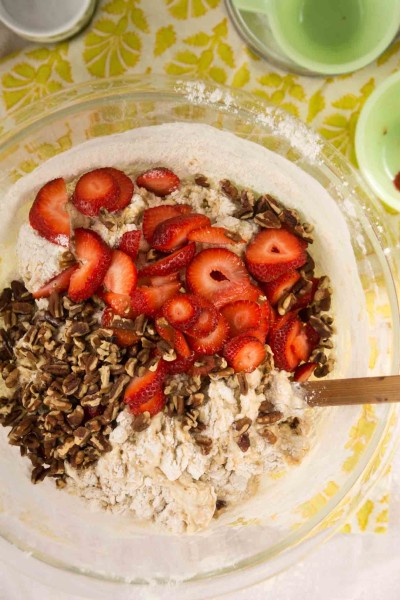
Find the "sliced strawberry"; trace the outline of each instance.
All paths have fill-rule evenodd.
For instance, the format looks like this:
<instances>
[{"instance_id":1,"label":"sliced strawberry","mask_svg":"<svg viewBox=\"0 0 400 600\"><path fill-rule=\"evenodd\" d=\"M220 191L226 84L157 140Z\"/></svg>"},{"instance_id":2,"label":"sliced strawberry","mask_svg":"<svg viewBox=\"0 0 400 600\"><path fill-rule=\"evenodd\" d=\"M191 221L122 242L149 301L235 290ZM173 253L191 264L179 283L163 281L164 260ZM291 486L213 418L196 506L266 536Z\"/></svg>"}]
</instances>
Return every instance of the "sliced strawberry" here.
<instances>
[{"instance_id":1,"label":"sliced strawberry","mask_svg":"<svg viewBox=\"0 0 400 600\"><path fill-rule=\"evenodd\" d=\"M103 313L101 322L103 327L107 328L111 328L119 346L124 347L129 347L138 342L139 338L133 330L121 328L122 327L113 327L113 322L115 318L115 314L110 307L105 309Z\"/></svg>"},{"instance_id":2,"label":"sliced strawberry","mask_svg":"<svg viewBox=\"0 0 400 600\"><path fill-rule=\"evenodd\" d=\"M168 370L170 374L177 374L188 373L192 369L196 359L196 355L193 352L186 358L179 356L173 361L168 362Z\"/></svg>"},{"instance_id":3,"label":"sliced strawberry","mask_svg":"<svg viewBox=\"0 0 400 600\"><path fill-rule=\"evenodd\" d=\"M200 307L200 313L197 319L187 331L187 333L193 337L203 337L215 330L218 322L219 314L215 306L200 296L196 296L196 302Z\"/></svg>"},{"instance_id":4,"label":"sliced strawberry","mask_svg":"<svg viewBox=\"0 0 400 600\"><path fill-rule=\"evenodd\" d=\"M78 267L78 265L74 265L66 269L56 276L49 281L37 291L33 293L33 297L36 299L48 297L54 292L62 293L68 290L70 280L73 273Z\"/></svg>"},{"instance_id":5,"label":"sliced strawberry","mask_svg":"<svg viewBox=\"0 0 400 600\"><path fill-rule=\"evenodd\" d=\"M166 196L178 188L180 184L180 180L178 176L170 170L164 167L159 167L150 169L144 172L137 177L136 182L138 186L142 187L158 196Z\"/></svg>"},{"instance_id":6,"label":"sliced strawberry","mask_svg":"<svg viewBox=\"0 0 400 600\"><path fill-rule=\"evenodd\" d=\"M318 345L320 340L320 336L310 324L302 325L301 330L293 343L293 350L296 355L300 360L304 361L308 360L312 352Z\"/></svg>"},{"instance_id":7,"label":"sliced strawberry","mask_svg":"<svg viewBox=\"0 0 400 600\"><path fill-rule=\"evenodd\" d=\"M119 190L118 198L115 202L113 208L110 210L113 212L125 208L131 201L133 195L134 189L134 185L131 179L122 171L113 167L106 167L104 170L110 174L118 184Z\"/></svg>"},{"instance_id":8,"label":"sliced strawberry","mask_svg":"<svg viewBox=\"0 0 400 600\"><path fill-rule=\"evenodd\" d=\"M314 371L317 366L317 363L313 363L312 362L308 363L305 363L297 367L294 373L293 380L300 383L306 381L310 378Z\"/></svg>"},{"instance_id":9,"label":"sliced strawberry","mask_svg":"<svg viewBox=\"0 0 400 600\"><path fill-rule=\"evenodd\" d=\"M81 302L91 297L100 286L109 267L111 262L111 250L96 232L81 228L77 228L74 233L74 241L75 255L80 265L72 274L68 290L68 296L75 302Z\"/></svg>"},{"instance_id":10,"label":"sliced strawberry","mask_svg":"<svg viewBox=\"0 0 400 600\"><path fill-rule=\"evenodd\" d=\"M121 238L118 245L118 249L124 252L134 260L136 259L138 252L140 242L142 233L138 230L129 231L124 233Z\"/></svg>"},{"instance_id":11,"label":"sliced strawberry","mask_svg":"<svg viewBox=\"0 0 400 600\"><path fill-rule=\"evenodd\" d=\"M230 232L226 229L222 227L205 227L191 231L188 236L188 240L195 242L221 246L228 245L235 245L239 243L244 243L244 240L239 236L230 237Z\"/></svg>"},{"instance_id":12,"label":"sliced strawberry","mask_svg":"<svg viewBox=\"0 0 400 600\"><path fill-rule=\"evenodd\" d=\"M195 255L196 247L194 243L191 243L174 252L168 256L146 266L139 271L139 277L154 276L163 276L175 273L189 264Z\"/></svg>"},{"instance_id":13,"label":"sliced strawberry","mask_svg":"<svg viewBox=\"0 0 400 600\"><path fill-rule=\"evenodd\" d=\"M56 244L67 247L68 245L71 232L70 227L70 219L66 207L68 200L68 196L65 181L61 177L48 182L38 192L30 210L29 217L30 225L44 238Z\"/></svg>"},{"instance_id":14,"label":"sliced strawberry","mask_svg":"<svg viewBox=\"0 0 400 600\"><path fill-rule=\"evenodd\" d=\"M301 360L295 352L295 346L298 336L303 336L303 327L301 322L298 318L296 312L289 312L275 323L269 335L269 344L273 353L275 366L280 370L293 371L299 364Z\"/></svg>"},{"instance_id":15,"label":"sliced strawberry","mask_svg":"<svg viewBox=\"0 0 400 600\"><path fill-rule=\"evenodd\" d=\"M197 295L202 296L211 302L218 308L230 302L246 298L246 292L250 289L250 280L245 266L242 260L235 254L229 250L221 248L203 250L197 254L187 269L186 276L187 285L190 291ZM252 296L254 299L254 292Z\"/></svg>"},{"instance_id":16,"label":"sliced strawberry","mask_svg":"<svg viewBox=\"0 0 400 600\"><path fill-rule=\"evenodd\" d=\"M162 390L159 390L154 396L145 402L138 405L132 404L130 408L131 412L135 415L138 415L145 412L149 412L151 417L157 415L164 407L166 403L166 397Z\"/></svg>"},{"instance_id":17,"label":"sliced strawberry","mask_svg":"<svg viewBox=\"0 0 400 600\"><path fill-rule=\"evenodd\" d=\"M111 264L104 278L103 284L106 289L117 294L129 295L136 286L137 278L137 273L135 265L132 259L125 253L120 250L112 250Z\"/></svg>"},{"instance_id":18,"label":"sliced strawberry","mask_svg":"<svg viewBox=\"0 0 400 600\"><path fill-rule=\"evenodd\" d=\"M148 286L144 286L134 289L131 295L131 308L138 314L144 314L149 316L153 316L160 310L164 303L178 292L180 287L180 282L171 283L157 287Z\"/></svg>"},{"instance_id":19,"label":"sliced strawberry","mask_svg":"<svg viewBox=\"0 0 400 600\"><path fill-rule=\"evenodd\" d=\"M258 280L264 282L272 281L288 271L293 270L304 265L307 259L306 250L308 243L284 229L264 229L257 234L247 247L245 253L246 263L251 274Z\"/></svg>"},{"instance_id":20,"label":"sliced strawberry","mask_svg":"<svg viewBox=\"0 0 400 600\"><path fill-rule=\"evenodd\" d=\"M313 302L315 294L318 288L319 280L318 278L312 278L312 284L308 291L304 288L298 292L298 298L294 308L297 309L303 308L309 305Z\"/></svg>"},{"instance_id":21,"label":"sliced strawberry","mask_svg":"<svg viewBox=\"0 0 400 600\"><path fill-rule=\"evenodd\" d=\"M257 327L250 329L246 331L246 335L250 335L257 338L261 343L265 344L268 334L270 328L271 320L271 315L273 310L267 301L263 301L265 302L260 303L261 317Z\"/></svg>"},{"instance_id":22,"label":"sliced strawberry","mask_svg":"<svg viewBox=\"0 0 400 600\"><path fill-rule=\"evenodd\" d=\"M167 372L166 362L161 359L154 370L148 370L141 376L137 376L133 377L126 389L124 395L124 402L132 407L137 407L153 398L162 388Z\"/></svg>"},{"instance_id":23,"label":"sliced strawberry","mask_svg":"<svg viewBox=\"0 0 400 600\"><path fill-rule=\"evenodd\" d=\"M219 315L217 326L211 333L206 336L196 338L191 336L188 340L190 346L194 352L200 355L211 354L215 354L221 350L229 335L229 325L225 318L221 315Z\"/></svg>"},{"instance_id":24,"label":"sliced strawberry","mask_svg":"<svg viewBox=\"0 0 400 600\"><path fill-rule=\"evenodd\" d=\"M241 334L233 338L226 343L223 350L223 355L230 366L237 372L245 372L249 373L255 370L266 358L266 352L264 344L254 337L245 334Z\"/></svg>"},{"instance_id":25,"label":"sliced strawberry","mask_svg":"<svg viewBox=\"0 0 400 600\"><path fill-rule=\"evenodd\" d=\"M172 252L187 243L188 239L188 234L195 229L210 225L210 219L204 215L195 213L193 214L176 216L164 221L157 226L154 232L151 244L154 249L164 252Z\"/></svg>"},{"instance_id":26,"label":"sliced strawberry","mask_svg":"<svg viewBox=\"0 0 400 600\"><path fill-rule=\"evenodd\" d=\"M174 205L162 205L151 208L145 210L143 216L143 223L142 228L144 237L149 244L152 244L153 235L155 230L159 224L173 217L190 213L192 210L191 206L184 204L178 204Z\"/></svg>"},{"instance_id":27,"label":"sliced strawberry","mask_svg":"<svg viewBox=\"0 0 400 600\"><path fill-rule=\"evenodd\" d=\"M127 295L119 294L112 292L98 292L98 294L105 303L118 315L125 318L132 319L136 318L140 313L134 310L132 306L131 297Z\"/></svg>"},{"instance_id":28,"label":"sliced strawberry","mask_svg":"<svg viewBox=\"0 0 400 600\"><path fill-rule=\"evenodd\" d=\"M272 306L276 306L281 298L290 292L294 285L299 281L301 277L299 273L295 270L291 270L283 274L276 279L267 283L263 283L262 287L268 299Z\"/></svg>"},{"instance_id":29,"label":"sliced strawberry","mask_svg":"<svg viewBox=\"0 0 400 600\"><path fill-rule=\"evenodd\" d=\"M256 328L259 326L261 319L261 307L255 302L244 300L239 300L234 302L227 304L221 308L221 312L228 322L230 329L230 336L233 337L250 329Z\"/></svg>"},{"instance_id":30,"label":"sliced strawberry","mask_svg":"<svg viewBox=\"0 0 400 600\"><path fill-rule=\"evenodd\" d=\"M180 281L178 273L174 273L169 275L163 276L158 276L146 277L138 276L138 286L148 286L159 287L165 285L169 283L176 283Z\"/></svg>"},{"instance_id":31,"label":"sliced strawberry","mask_svg":"<svg viewBox=\"0 0 400 600\"><path fill-rule=\"evenodd\" d=\"M178 355L184 358L189 358L192 354L185 337L181 332L171 326L166 320L167 319L161 317L156 319L155 324L156 330L159 335L172 346Z\"/></svg>"},{"instance_id":32,"label":"sliced strawberry","mask_svg":"<svg viewBox=\"0 0 400 600\"><path fill-rule=\"evenodd\" d=\"M199 318L201 310L201 306L194 295L188 294L178 294L165 303L162 310L163 315L172 326L182 331L190 331L193 326Z\"/></svg>"},{"instance_id":33,"label":"sliced strawberry","mask_svg":"<svg viewBox=\"0 0 400 600\"><path fill-rule=\"evenodd\" d=\"M98 215L101 208L104 208L109 211L113 211L119 202L120 190L118 183L111 173L109 172L108 168L100 168L91 171L81 176L76 185L72 199L72 201L78 211L85 215L93 217Z\"/></svg>"}]
</instances>

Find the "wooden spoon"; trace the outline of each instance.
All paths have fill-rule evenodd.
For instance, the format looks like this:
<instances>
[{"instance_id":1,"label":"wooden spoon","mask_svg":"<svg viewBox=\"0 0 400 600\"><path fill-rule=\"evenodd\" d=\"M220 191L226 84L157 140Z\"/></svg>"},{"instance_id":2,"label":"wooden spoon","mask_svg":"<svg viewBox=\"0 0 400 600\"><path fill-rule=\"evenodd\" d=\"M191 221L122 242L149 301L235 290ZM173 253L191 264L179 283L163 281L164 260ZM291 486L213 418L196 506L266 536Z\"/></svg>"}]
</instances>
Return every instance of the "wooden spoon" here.
<instances>
[{"instance_id":1,"label":"wooden spoon","mask_svg":"<svg viewBox=\"0 0 400 600\"><path fill-rule=\"evenodd\" d=\"M304 392L309 406L329 406L389 403L400 402L400 375L385 376L348 379L326 380L310 381L295 385L299 385Z\"/></svg>"}]
</instances>

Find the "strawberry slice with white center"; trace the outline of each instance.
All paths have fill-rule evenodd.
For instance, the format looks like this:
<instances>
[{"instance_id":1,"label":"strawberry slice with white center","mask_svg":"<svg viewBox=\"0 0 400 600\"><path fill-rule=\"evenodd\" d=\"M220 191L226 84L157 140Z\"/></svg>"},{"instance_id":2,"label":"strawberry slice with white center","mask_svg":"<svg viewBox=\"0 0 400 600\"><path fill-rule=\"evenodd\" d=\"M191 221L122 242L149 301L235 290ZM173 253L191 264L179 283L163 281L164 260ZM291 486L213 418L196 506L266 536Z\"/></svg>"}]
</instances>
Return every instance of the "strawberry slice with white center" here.
<instances>
[{"instance_id":1,"label":"strawberry slice with white center","mask_svg":"<svg viewBox=\"0 0 400 600\"><path fill-rule=\"evenodd\" d=\"M135 310L133 309L130 295L119 294L112 292L103 292L98 291L97 294L113 311L116 314L124 318L132 319L136 318L140 314Z\"/></svg>"},{"instance_id":2,"label":"strawberry slice with white center","mask_svg":"<svg viewBox=\"0 0 400 600\"><path fill-rule=\"evenodd\" d=\"M233 337L250 329L258 327L260 323L262 314L260 306L255 302L244 300L239 300L232 303L227 304L221 308L221 312L228 322L230 329L230 336Z\"/></svg>"},{"instance_id":3,"label":"strawberry slice with white center","mask_svg":"<svg viewBox=\"0 0 400 600\"><path fill-rule=\"evenodd\" d=\"M138 230L132 230L124 233L121 238L118 245L118 249L124 252L134 260L137 258L142 232Z\"/></svg>"},{"instance_id":4,"label":"strawberry slice with white center","mask_svg":"<svg viewBox=\"0 0 400 600\"><path fill-rule=\"evenodd\" d=\"M239 243L244 243L244 241L238 234L233 234L223 227L212 227L210 226L197 229L189 233L188 240L199 243L222 246L229 245L235 245Z\"/></svg>"},{"instance_id":5,"label":"strawberry slice with white center","mask_svg":"<svg viewBox=\"0 0 400 600\"><path fill-rule=\"evenodd\" d=\"M172 252L187 243L188 239L188 234L193 230L201 227L210 225L210 219L204 215L195 213L194 214L182 215L169 219L161 223L156 227L151 244L153 248L162 252Z\"/></svg>"},{"instance_id":6,"label":"strawberry slice with white center","mask_svg":"<svg viewBox=\"0 0 400 600\"><path fill-rule=\"evenodd\" d=\"M307 361L313 351L318 345L320 340L320 336L312 326L308 323L305 325L303 325L301 331L294 342L293 347L294 352L298 358L303 361Z\"/></svg>"},{"instance_id":7,"label":"strawberry slice with white center","mask_svg":"<svg viewBox=\"0 0 400 600\"><path fill-rule=\"evenodd\" d=\"M199 318L201 310L201 306L196 297L190 294L178 294L165 303L162 309L163 315L172 326L181 331L190 331L193 326Z\"/></svg>"},{"instance_id":8,"label":"strawberry slice with white center","mask_svg":"<svg viewBox=\"0 0 400 600\"><path fill-rule=\"evenodd\" d=\"M168 371L165 361L164 362L161 358L154 369L148 370L142 375L133 377L125 390L124 397L124 402L131 407L137 407L145 403L155 396L161 390Z\"/></svg>"},{"instance_id":9,"label":"strawberry slice with white center","mask_svg":"<svg viewBox=\"0 0 400 600\"><path fill-rule=\"evenodd\" d=\"M180 287L180 282L171 283L156 287L150 286L144 286L134 289L131 295L131 308L137 315L142 314L149 316L153 316L160 310L164 303L178 292Z\"/></svg>"},{"instance_id":10,"label":"strawberry slice with white center","mask_svg":"<svg viewBox=\"0 0 400 600\"><path fill-rule=\"evenodd\" d=\"M288 313L276 322L270 332L269 337L269 342L274 358L274 363L276 368L290 372L295 370L302 360L307 360L311 351L309 347L303 324L299 319L296 311ZM308 357L302 358L304 356Z\"/></svg>"},{"instance_id":11,"label":"strawberry slice with white center","mask_svg":"<svg viewBox=\"0 0 400 600\"><path fill-rule=\"evenodd\" d=\"M66 209L68 198L65 179L59 178L48 182L38 192L29 213L29 220L31 227L37 231L42 237L55 244L66 247L68 246L71 232L69 215Z\"/></svg>"},{"instance_id":12,"label":"strawberry slice with white center","mask_svg":"<svg viewBox=\"0 0 400 600\"><path fill-rule=\"evenodd\" d=\"M292 270L283 274L279 277L270 282L263 284L262 287L268 299L272 306L276 306L280 300L282 298L290 292L294 286L301 278L300 274L296 270Z\"/></svg>"},{"instance_id":13,"label":"strawberry slice with white center","mask_svg":"<svg viewBox=\"0 0 400 600\"><path fill-rule=\"evenodd\" d=\"M134 185L131 179L122 171L113 167L107 167L103 169L112 176L118 185L119 191L118 197L115 201L112 209L109 209L111 213L116 211L121 210L127 206L131 201L133 195L134 189Z\"/></svg>"},{"instance_id":14,"label":"strawberry slice with white center","mask_svg":"<svg viewBox=\"0 0 400 600\"><path fill-rule=\"evenodd\" d=\"M78 265L72 265L53 278L38 290L35 292L33 292L33 297L36 299L49 297L53 292L61 293L67 291L68 289L71 277L74 272L78 267Z\"/></svg>"},{"instance_id":15,"label":"strawberry slice with white center","mask_svg":"<svg viewBox=\"0 0 400 600\"><path fill-rule=\"evenodd\" d=\"M251 328L246 331L246 335L250 335L259 339L261 343L265 344L273 318L273 310L270 305L268 301L263 301L259 305L261 312L261 316L260 320L258 324L255 328Z\"/></svg>"},{"instance_id":16,"label":"strawberry slice with white center","mask_svg":"<svg viewBox=\"0 0 400 600\"><path fill-rule=\"evenodd\" d=\"M180 186L180 179L174 172L167 168L163 167L156 167L148 170L139 175L136 180L137 185L144 188L158 196L163 197L171 193Z\"/></svg>"},{"instance_id":17,"label":"strawberry slice with white center","mask_svg":"<svg viewBox=\"0 0 400 600\"><path fill-rule=\"evenodd\" d=\"M111 328L119 346L124 347L129 347L138 342L139 339L136 333L131 329L126 329L120 326L116 327L115 325L116 321L116 315L110 307L105 309L103 313L101 322L103 327L107 328ZM118 319L122 322L124 320Z\"/></svg>"},{"instance_id":18,"label":"strawberry slice with white center","mask_svg":"<svg viewBox=\"0 0 400 600\"><path fill-rule=\"evenodd\" d=\"M197 305L200 307L200 312L197 318L190 328L187 328L186 332L193 337L204 337L214 331L218 323L219 313L213 304L212 304L200 296L193 296Z\"/></svg>"},{"instance_id":19,"label":"strawberry slice with white center","mask_svg":"<svg viewBox=\"0 0 400 600\"><path fill-rule=\"evenodd\" d=\"M150 415L150 417L153 417L159 413L164 407L166 403L166 397L161 389L149 400L139 405L132 404L130 408L131 412L135 415L138 415L147 411Z\"/></svg>"},{"instance_id":20,"label":"strawberry slice with white center","mask_svg":"<svg viewBox=\"0 0 400 600\"><path fill-rule=\"evenodd\" d=\"M74 240L75 256L79 264L78 268L73 272L70 281L68 291L68 296L75 302L81 302L91 297L97 290L103 281L111 262L111 250L96 232L82 228L77 228L74 233Z\"/></svg>"},{"instance_id":21,"label":"strawberry slice with white center","mask_svg":"<svg viewBox=\"0 0 400 600\"><path fill-rule=\"evenodd\" d=\"M135 288L137 280L137 271L133 260L125 253L120 250L113 250L112 253L110 266L104 278L103 284L106 289L117 294L130 295L133 289Z\"/></svg>"},{"instance_id":22,"label":"strawberry slice with white center","mask_svg":"<svg viewBox=\"0 0 400 600\"><path fill-rule=\"evenodd\" d=\"M151 208L145 210L143 216L143 223L142 227L145 240L150 244L152 243L153 235L155 230L159 224L171 218L181 215L187 214L192 212L191 206L184 204L177 204L175 205L162 205Z\"/></svg>"},{"instance_id":23,"label":"strawberry slice with white center","mask_svg":"<svg viewBox=\"0 0 400 600\"><path fill-rule=\"evenodd\" d=\"M305 363L297 367L294 373L293 377L293 381L301 383L309 380L309 379L314 372L317 366L317 363L309 362L311 363Z\"/></svg>"},{"instance_id":24,"label":"strawberry slice with white center","mask_svg":"<svg viewBox=\"0 0 400 600\"><path fill-rule=\"evenodd\" d=\"M177 272L188 265L195 255L196 247L194 243L192 243L163 258L140 269L139 273L139 277L166 276Z\"/></svg>"},{"instance_id":25,"label":"strawberry slice with white center","mask_svg":"<svg viewBox=\"0 0 400 600\"><path fill-rule=\"evenodd\" d=\"M160 337L164 339L176 352L180 356L184 358L189 358L192 354L185 337L183 333L174 328L169 324L165 318L161 317L156 319L155 324L156 330Z\"/></svg>"},{"instance_id":26,"label":"strawberry slice with white center","mask_svg":"<svg viewBox=\"0 0 400 600\"><path fill-rule=\"evenodd\" d=\"M257 338L245 334L241 334L233 338L226 343L223 350L223 355L230 366L237 372L244 372L249 373L255 370L266 358L266 352L264 344L260 342Z\"/></svg>"},{"instance_id":27,"label":"strawberry slice with white center","mask_svg":"<svg viewBox=\"0 0 400 600\"><path fill-rule=\"evenodd\" d=\"M246 248L245 254L246 264L251 274L258 280L262 282L269 282L281 276L282 274L300 267L306 263L307 257L306 253L307 243L303 240L288 231L284 229L266 229L259 232Z\"/></svg>"},{"instance_id":28,"label":"strawberry slice with white center","mask_svg":"<svg viewBox=\"0 0 400 600\"><path fill-rule=\"evenodd\" d=\"M86 173L80 177L76 185L72 199L72 201L78 211L87 216L94 217L98 215L102 207L110 212L115 210L118 204L120 195L120 189L118 183L112 174L110 173L109 168L99 168Z\"/></svg>"},{"instance_id":29,"label":"strawberry slice with white center","mask_svg":"<svg viewBox=\"0 0 400 600\"><path fill-rule=\"evenodd\" d=\"M249 276L243 261L235 254L229 250L222 248L206 249L198 253L190 264L187 269L186 276L187 286L191 292L205 298L219 308L225 304L248 297L248 293L251 288Z\"/></svg>"},{"instance_id":30,"label":"strawberry slice with white center","mask_svg":"<svg viewBox=\"0 0 400 600\"><path fill-rule=\"evenodd\" d=\"M223 348L224 344L228 338L229 332L229 325L225 318L220 313L219 315L217 325L213 331L207 335L202 337L189 337L188 340L190 346L195 353L201 355L211 355L217 353Z\"/></svg>"}]
</instances>

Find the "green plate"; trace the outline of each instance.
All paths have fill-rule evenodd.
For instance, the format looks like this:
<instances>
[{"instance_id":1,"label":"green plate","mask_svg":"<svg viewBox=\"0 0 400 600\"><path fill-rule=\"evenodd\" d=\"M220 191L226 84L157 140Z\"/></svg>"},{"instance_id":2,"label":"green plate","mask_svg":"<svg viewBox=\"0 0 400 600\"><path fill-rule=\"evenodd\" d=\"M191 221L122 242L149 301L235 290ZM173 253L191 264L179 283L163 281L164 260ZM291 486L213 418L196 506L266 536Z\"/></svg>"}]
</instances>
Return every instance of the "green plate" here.
<instances>
[{"instance_id":1,"label":"green plate","mask_svg":"<svg viewBox=\"0 0 400 600\"><path fill-rule=\"evenodd\" d=\"M400 191L395 188L394 181L395 177L400 171L400 71L388 78L373 92L363 107L357 125L355 142L357 158L361 172L375 192L384 203L400 212Z\"/></svg>"}]
</instances>

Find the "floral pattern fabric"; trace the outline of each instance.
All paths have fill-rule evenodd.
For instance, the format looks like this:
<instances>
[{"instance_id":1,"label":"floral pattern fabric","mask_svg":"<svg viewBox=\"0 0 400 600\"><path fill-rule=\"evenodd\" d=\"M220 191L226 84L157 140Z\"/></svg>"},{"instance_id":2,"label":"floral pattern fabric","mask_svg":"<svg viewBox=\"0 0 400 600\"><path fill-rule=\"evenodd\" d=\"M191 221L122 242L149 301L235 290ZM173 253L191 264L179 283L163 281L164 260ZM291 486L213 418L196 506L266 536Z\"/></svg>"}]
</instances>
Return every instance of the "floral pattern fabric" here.
<instances>
[{"instance_id":1,"label":"floral pattern fabric","mask_svg":"<svg viewBox=\"0 0 400 600\"><path fill-rule=\"evenodd\" d=\"M33 46L13 54L0 61L0 117L70 85L94 78L105 78L131 73L165 73L177 76L185 75L195 78L201 78L249 91L299 117L329 140L357 167L354 146L355 128L361 108L375 87L389 75L400 68L400 38L377 61L354 74L330 78L311 78L284 73L253 54L245 45L228 19L223 0L101 0L91 25L73 40L48 47ZM345 532L360 531L385 532L388 525L389 471L345 528ZM315 510L336 491L327 488L323 496L315 498ZM388 213L388 225L397 231L399 227L399 215Z\"/></svg>"}]
</instances>

